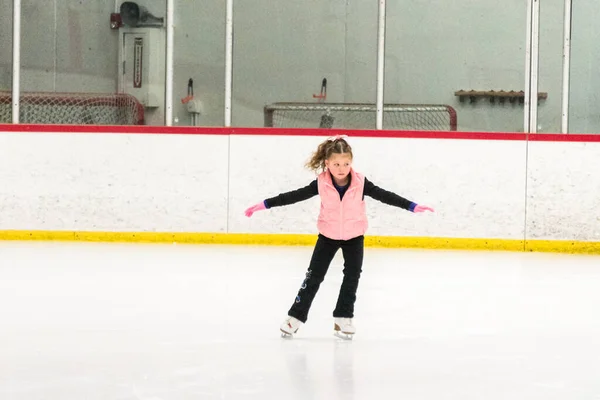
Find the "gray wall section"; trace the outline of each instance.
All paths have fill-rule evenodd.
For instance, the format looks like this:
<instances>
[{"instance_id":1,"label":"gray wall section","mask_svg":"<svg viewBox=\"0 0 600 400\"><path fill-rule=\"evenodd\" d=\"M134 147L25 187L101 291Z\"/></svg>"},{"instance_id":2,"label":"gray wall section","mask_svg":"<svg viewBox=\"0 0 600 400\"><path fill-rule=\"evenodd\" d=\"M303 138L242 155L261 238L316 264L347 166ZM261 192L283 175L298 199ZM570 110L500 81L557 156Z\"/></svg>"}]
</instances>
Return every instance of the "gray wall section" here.
<instances>
[{"instance_id":1,"label":"gray wall section","mask_svg":"<svg viewBox=\"0 0 600 400\"><path fill-rule=\"evenodd\" d=\"M346 9L345 0L292 2L284 1L276 3L262 0L250 2L238 2L235 11L234 85L234 125L245 125L260 126L263 122L263 108L265 104L280 101L301 101L314 102L312 95L320 91L321 81L325 76L328 80L327 101L347 101L345 94L345 84L352 81L346 74L346 55L348 51L346 44Z\"/></svg>"},{"instance_id":2,"label":"gray wall section","mask_svg":"<svg viewBox=\"0 0 600 400\"><path fill-rule=\"evenodd\" d=\"M182 104L180 99L186 97L188 81L192 77L194 84L194 96L202 100L203 106L203 113L200 118L199 124L209 126L222 126L224 121L225 81L225 47L224 43L225 31L225 1L219 0L197 1L176 1L174 45L174 77L173 88L174 110L173 114L178 120L174 125L191 125L190 115ZM147 3L155 15L165 16L165 1L153 0Z\"/></svg>"},{"instance_id":3,"label":"gray wall section","mask_svg":"<svg viewBox=\"0 0 600 400\"><path fill-rule=\"evenodd\" d=\"M575 22L572 28L573 40L571 54L572 59L571 76L571 87L570 98L571 106L569 111L570 117L570 132L600 132L600 76L598 72L600 68L600 48L598 44L600 36L600 27L598 23L600 16L600 7L591 0L573 2L573 18Z\"/></svg>"},{"instance_id":4,"label":"gray wall section","mask_svg":"<svg viewBox=\"0 0 600 400\"><path fill-rule=\"evenodd\" d=\"M427 2L419 1L407 4L391 2L388 11L388 18L398 22L395 28L387 31L386 102L419 103L437 102L451 105L457 110L460 130L486 130L523 131L523 105L506 103L502 105L498 103L492 104L486 99L481 99L474 103L460 103L454 92L458 90L498 91L524 90L526 11L526 3L522 1L509 1L512 7L502 2L487 2L466 0L459 2L450 2L442 0L431 0Z\"/></svg>"},{"instance_id":5,"label":"gray wall section","mask_svg":"<svg viewBox=\"0 0 600 400\"><path fill-rule=\"evenodd\" d=\"M117 55L117 34L109 29L109 15L115 6L108 1L74 0L63 1L57 0L22 0L21 46L21 86L24 91L107 92L116 91ZM11 58L11 46L1 47L3 61ZM12 10L10 14L1 12L2 25L11 22ZM3 81L0 85L4 87L10 87L10 81ZM3 0L3 11L6 7L9 0ZM4 67L10 69L10 65Z\"/></svg>"},{"instance_id":6,"label":"gray wall section","mask_svg":"<svg viewBox=\"0 0 600 400\"><path fill-rule=\"evenodd\" d=\"M0 80L0 90L9 90L12 85L12 22L12 17L13 11L12 4L12 0L0 0Z\"/></svg>"},{"instance_id":7,"label":"gray wall section","mask_svg":"<svg viewBox=\"0 0 600 400\"><path fill-rule=\"evenodd\" d=\"M449 104L457 110L460 131L523 131L523 105L492 103L483 99L474 104L459 102L455 90L524 90L526 3L521 0L508 0L503 2L421 0L412 2L387 2L385 103L414 103ZM263 105L279 101L314 101L312 94L319 92L322 78L328 78L328 102L376 102L377 1L322 0L286 1L255 0L234 3L234 32L233 126L263 126ZM114 9L114 0L23 0L22 57L22 88L28 91L112 92L116 89L118 34L109 28L109 15ZM202 100L204 108L199 124L207 126L223 125L225 60L225 0L207 0L202 2L176 1L174 108L175 125L187 125L191 121L180 99L186 96L188 79L193 78L195 95ZM574 6L571 111L571 131L585 133L600 132L600 118L596 110L598 92L593 89L600 84L595 72L600 56L596 43L598 11L592 0L579 0ZM540 38L540 91L548 93L548 99L540 102L539 129L545 132L560 131L563 2L545 2L541 5ZM11 34L12 0L0 0L0 88L9 89L11 84ZM138 1L157 16L165 16L165 0Z\"/></svg>"}]
</instances>

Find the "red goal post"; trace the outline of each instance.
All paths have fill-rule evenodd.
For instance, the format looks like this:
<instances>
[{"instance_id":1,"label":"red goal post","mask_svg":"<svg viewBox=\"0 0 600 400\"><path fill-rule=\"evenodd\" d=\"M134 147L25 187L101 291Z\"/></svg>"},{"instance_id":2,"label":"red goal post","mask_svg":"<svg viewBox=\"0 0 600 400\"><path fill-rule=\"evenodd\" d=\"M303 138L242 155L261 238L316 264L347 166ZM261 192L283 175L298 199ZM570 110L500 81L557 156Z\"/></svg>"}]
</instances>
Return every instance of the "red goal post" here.
<instances>
[{"instance_id":1,"label":"red goal post","mask_svg":"<svg viewBox=\"0 0 600 400\"><path fill-rule=\"evenodd\" d=\"M264 106L264 127L294 128L328 128L351 129L376 129L376 105L365 103L313 103L291 102L279 102ZM429 104L385 104L383 115L383 128L387 130L419 130L442 131L457 131L457 115L455 109L449 105Z\"/></svg>"},{"instance_id":2,"label":"red goal post","mask_svg":"<svg viewBox=\"0 0 600 400\"><path fill-rule=\"evenodd\" d=\"M88 125L144 125L144 107L134 96L127 94L81 93L35 92L21 92L20 97L20 111L19 122L33 124L65 124ZM0 91L0 123L10 123L12 111L12 93L8 91Z\"/></svg>"}]
</instances>

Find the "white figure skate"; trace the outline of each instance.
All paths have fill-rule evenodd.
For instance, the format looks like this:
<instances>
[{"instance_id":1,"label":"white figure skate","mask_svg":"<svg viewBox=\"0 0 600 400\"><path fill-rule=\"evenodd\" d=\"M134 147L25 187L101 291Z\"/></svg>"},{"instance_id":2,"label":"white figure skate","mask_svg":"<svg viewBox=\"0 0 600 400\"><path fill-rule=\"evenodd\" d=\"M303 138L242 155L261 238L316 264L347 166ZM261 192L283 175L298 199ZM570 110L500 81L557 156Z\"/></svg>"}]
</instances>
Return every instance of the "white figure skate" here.
<instances>
[{"instance_id":1,"label":"white figure skate","mask_svg":"<svg viewBox=\"0 0 600 400\"><path fill-rule=\"evenodd\" d=\"M304 323L293 317L288 317L282 324L280 327L281 334L283 338L289 338L293 337L293 334L297 332L299 328Z\"/></svg>"},{"instance_id":2,"label":"white figure skate","mask_svg":"<svg viewBox=\"0 0 600 400\"><path fill-rule=\"evenodd\" d=\"M352 340L353 336L357 330L353 325L352 318L334 318L334 335L342 339L348 340Z\"/></svg>"}]
</instances>

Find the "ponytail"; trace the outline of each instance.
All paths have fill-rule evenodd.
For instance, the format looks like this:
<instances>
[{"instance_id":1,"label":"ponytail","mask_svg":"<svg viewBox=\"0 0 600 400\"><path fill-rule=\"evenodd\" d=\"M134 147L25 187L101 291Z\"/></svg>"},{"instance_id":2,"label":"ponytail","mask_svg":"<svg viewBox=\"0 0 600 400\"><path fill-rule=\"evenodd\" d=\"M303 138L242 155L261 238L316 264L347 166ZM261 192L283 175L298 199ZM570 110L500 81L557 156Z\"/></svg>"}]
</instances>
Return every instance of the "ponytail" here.
<instances>
[{"instance_id":1,"label":"ponytail","mask_svg":"<svg viewBox=\"0 0 600 400\"><path fill-rule=\"evenodd\" d=\"M349 154L351 158L353 156L351 147L345 139L345 136L338 136L326 140L320 144L305 166L309 169L316 172L325 171L325 160L329 159L332 154Z\"/></svg>"}]
</instances>

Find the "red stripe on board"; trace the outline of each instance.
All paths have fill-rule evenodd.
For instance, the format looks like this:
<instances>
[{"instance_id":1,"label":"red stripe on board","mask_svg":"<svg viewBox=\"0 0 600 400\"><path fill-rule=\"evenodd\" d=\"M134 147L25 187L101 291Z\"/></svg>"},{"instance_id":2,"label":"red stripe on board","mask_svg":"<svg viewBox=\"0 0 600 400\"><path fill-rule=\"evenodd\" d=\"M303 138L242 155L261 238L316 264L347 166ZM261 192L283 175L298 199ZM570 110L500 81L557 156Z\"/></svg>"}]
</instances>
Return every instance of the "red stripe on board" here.
<instances>
[{"instance_id":1,"label":"red stripe on board","mask_svg":"<svg viewBox=\"0 0 600 400\"><path fill-rule=\"evenodd\" d=\"M297 136L323 136L327 137L342 134L346 134L351 137L386 138L412 138L435 139L454 139L477 140L526 140L526 135L521 133L467 132L441 131L414 131L392 130L366 130L324 129L284 128L232 128L232 134L243 135L274 135Z\"/></svg>"},{"instance_id":2,"label":"red stripe on board","mask_svg":"<svg viewBox=\"0 0 600 400\"><path fill-rule=\"evenodd\" d=\"M184 134L207 135L232 135L231 128L214 127L176 127L136 125L63 125L57 124L53 125L31 124L0 124L0 132L41 132L64 133L97 133L120 134Z\"/></svg>"},{"instance_id":3,"label":"red stripe on board","mask_svg":"<svg viewBox=\"0 0 600 400\"><path fill-rule=\"evenodd\" d=\"M448 131L412 131L390 130L363 130L286 128L206 127L195 127L137 126L80 125L4 124L0 124L0 132L44 132L67 133L98 133L121 134L165 134L198 135L260 135L283 136L314 136L327 137L339 134L347 134L352 137L359 137L443 139L516 141L525 141L562 142L600 142L600 134L532 134L504 132L470 132Z\"/></svg>"},{"instance_id":4,"label":"red stripe on board","mask_svg":"<svg viewBox=\"0 0 600 400\"><path fill-rule=\"evenodd\" d=\"M365 130L325 129L285 128L256 128L234 127L230 128L218 127L190 127L142 126L77 125L0 124L0 131L11 132L45 132L68 133L101 133L124 134L180 134L203 135L242 135L285 136L314 136L327 137L342 134L347 134L353 137L407 138L446 139L487 140L526 140L526 135L521 133L483 132L420 131L380 130Z\"/></svg>"},{"instance_id":5,"label":"red stripe on board","mask_svg":"<svg viewBox=\"0 0 600 400\"><path fill-rule=\"evenodd\" d=\"M600 142L600 134L533 134L529 136L529 141L557 142Z\"/></svg>"}]
</instances>

